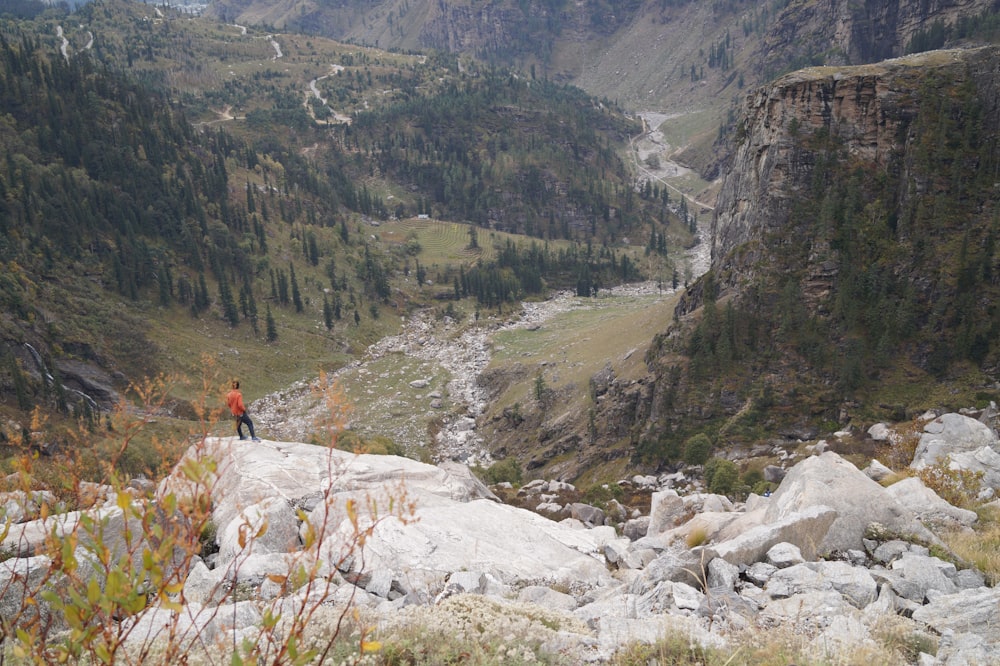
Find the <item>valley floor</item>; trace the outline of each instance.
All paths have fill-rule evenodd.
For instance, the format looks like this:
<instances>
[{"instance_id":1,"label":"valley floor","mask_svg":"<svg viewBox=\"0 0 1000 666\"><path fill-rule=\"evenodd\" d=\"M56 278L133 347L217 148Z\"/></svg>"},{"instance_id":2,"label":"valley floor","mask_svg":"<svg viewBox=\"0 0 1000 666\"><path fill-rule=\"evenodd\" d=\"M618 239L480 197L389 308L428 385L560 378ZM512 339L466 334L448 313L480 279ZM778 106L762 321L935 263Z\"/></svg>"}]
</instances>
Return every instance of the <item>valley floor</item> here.
<instances>
[{"instance_id":1,"label":"valley floor","mask_svg":"<svg viewBox=\"0 0 1000 666\"><path fill-rule=\"evenodd\" d=\"M348 410L341 415L350 428L367 437L375 434L389 438L409 455L437 460L458 460L469 464L490 463L489 449L476 429L476 419L488 408L486 395L477 378L491 362L494 334L515 329L535 330L559 314L586 307L589 300L563 291L545 301L522 303L519 311L507 317L485 316L477 322L457 322L428 310L416 312L403 323L402 333L382 339L370 347L364 355L327 378L328 385L336 385ZM255 401L250 407L259 429L267 438L325 444L322 424L330 418L330 408L313 377ZM597 298L603 307L621 300L623 313L637 297L649 299L648 306L675 293L668 285L647 282L627 285L604 291ZM687 252L685 272L697 277L708 269L710 244L702 241Z\"/></svg>"}]
</instances>

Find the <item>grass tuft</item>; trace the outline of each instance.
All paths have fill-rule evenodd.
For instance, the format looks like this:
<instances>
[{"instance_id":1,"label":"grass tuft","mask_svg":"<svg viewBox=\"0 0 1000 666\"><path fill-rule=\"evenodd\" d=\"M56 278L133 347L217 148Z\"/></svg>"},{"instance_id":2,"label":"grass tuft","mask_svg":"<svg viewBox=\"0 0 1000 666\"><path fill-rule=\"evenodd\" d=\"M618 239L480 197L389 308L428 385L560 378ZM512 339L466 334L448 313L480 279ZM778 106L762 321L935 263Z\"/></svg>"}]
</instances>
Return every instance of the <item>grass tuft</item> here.
<instances>
[{"instance_id":1,"label":"grass tuft","mask_svg":"<svg viewBox=\"0 0 1000 666\"><path fill-rule=\"evenodd\" d=\"M979 520L975 531L961 531L949 532L941 535L942 539L955 554L981 571L986 576L988 584L992 586L1000 583L1000 508L992 505L978 508Z\"/></svg>"}]
</instances>

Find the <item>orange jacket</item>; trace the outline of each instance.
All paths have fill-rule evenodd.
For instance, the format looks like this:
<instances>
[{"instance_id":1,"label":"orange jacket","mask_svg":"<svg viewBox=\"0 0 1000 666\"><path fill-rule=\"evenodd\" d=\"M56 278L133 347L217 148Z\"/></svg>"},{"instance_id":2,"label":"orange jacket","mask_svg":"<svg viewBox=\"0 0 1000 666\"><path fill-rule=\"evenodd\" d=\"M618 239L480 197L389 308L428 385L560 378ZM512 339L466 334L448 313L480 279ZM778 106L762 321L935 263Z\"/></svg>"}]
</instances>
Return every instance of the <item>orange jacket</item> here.
<instances>
[{"instance_id":1,"label":"orange jacket","mask_svg":"<svg viewBox=\"0 0 1000 666\"><path fill-rule=\"evenodd\" d=\"M239 416L245 413L246 409L243 402L243 398L241 392L237 389L232 389L227 395L226 401L229 408L234 416Z\"/></svg>"}]
</instances>

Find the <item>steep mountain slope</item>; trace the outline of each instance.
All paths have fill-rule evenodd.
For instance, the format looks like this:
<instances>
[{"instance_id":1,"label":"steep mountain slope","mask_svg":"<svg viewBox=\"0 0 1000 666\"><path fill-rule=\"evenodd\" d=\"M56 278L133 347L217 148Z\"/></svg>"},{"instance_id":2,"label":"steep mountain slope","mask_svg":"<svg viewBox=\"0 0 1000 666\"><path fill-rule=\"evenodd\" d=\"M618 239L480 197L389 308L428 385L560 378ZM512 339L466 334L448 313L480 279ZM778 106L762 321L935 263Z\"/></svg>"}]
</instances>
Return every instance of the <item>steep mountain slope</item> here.
<instances>
[{"instance_id":1,"label":"steep mountain slope","mask_svg":"<svg viewBox=\"0 0 1000 666\"><path fill-rule=\"evenodd\" d=\"M748 97L738 132L740 144L721 188L716 216L712 271L686 294L677 314L688 315L659 341L659 351L649 357L660 376L650 399L649 429L638 448L650 457L677 458L680 436L702 429L712 433L719 444L755 438L763 428L806 437L817 429L863 423L866 419L892 417L933 406L970 404L996 398L995 375L1000 366L999 259L996 248L1000 202L996 187L1000 174L1000 105L1000 49L991 47L968 50L938 51L855 68L812 68L788 75Z\"/></svg>"}]
</instances>

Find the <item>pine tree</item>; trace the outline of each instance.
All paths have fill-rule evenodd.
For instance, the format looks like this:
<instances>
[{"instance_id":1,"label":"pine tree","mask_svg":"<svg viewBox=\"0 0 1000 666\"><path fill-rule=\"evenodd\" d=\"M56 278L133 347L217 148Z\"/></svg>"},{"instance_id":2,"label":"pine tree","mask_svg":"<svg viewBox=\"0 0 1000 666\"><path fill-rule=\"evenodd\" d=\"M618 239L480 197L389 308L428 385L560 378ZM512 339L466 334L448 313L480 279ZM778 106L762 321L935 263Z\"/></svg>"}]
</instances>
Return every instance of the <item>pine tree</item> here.
<instances>
[{"instance_id":1,"label":"pine tree","mask_svg":"<svg viewBox=\"0 0 1000 666\"><path fill-rule=\"evenodd\" d=\"M261 254L267 254L268 249L267 246L266 235L264 226L255 216L253 223L255 236L256 236Z\"/></svg>"},{"instance_id":2,"label":"pine tree","mask_svg":"<svg viewBox=\"0 0 1000 666\"><path fill-rule=\"evenodd\" d=\"M227 280L223 279L219 281L219 291L220 303L224 317L231 327L236 327L239 322L239 311L234 300Z\"/></svg>"},{"instance_id":3,"label":"pine tree","mask_svg":"<svg viewBox=\"0 0 1000 666\"><path fill-rule=\"evenodd\" d=\"M332 290L336 291L337 289L336 264L334 258L331 258L326 265L326 274L329 280L330 284Z\"/></svg>"},{"instance_id":4,"label":"pine tree","mask_svg":"<svg viewBox=\"0 0 1000 666\"><path fill-rule=\"evenodd\" d=\"M278 279L278 302L283 305L287 304L289 302L288 287L288 278L284 271L279 269L277 277Z\"/></svg>"},{"instance_id":5,"label":"pine tree","mask_svg":"<svg viewBox=\"0 0 1000 666\"><path fill-rule=\"evenodd\" d=\"M323 308L324 322L328 331L332 330L333 326L333 309L326 294L324 294Z\"/></svg>"},{"instance_id":6,"label":"pine tree","mask_svg":"<svg viewBox=\"0 0 1000 666\"><path fill-rule=\"evenodd\" d=\"M164 266L163 268L157 276L159 292L159 304L165 307L170 305L172 292L172 283L170 274L168 269Z\"/></svg>"},{"instance_id":7,"label":"pine tree","mask_svg":"<svg viewBox=\"0 0 1000 666\"><path fill-rule=\"evenodd\" d=\"M251 284L245 281L240 292L240 308L244 318L249 319L255 335L259 334L258 325L258 312Z\"/></svg>"},{"instance_id":8,"label":"pine tree","mask_svg":"<svg viewBox=\"0 0 1000 666\"><path fill-rule=\"evenodd\" d=\"M274 319L269 304L267 304L266 311L266 335L268 343L276 341L278 337L278 333L275 320Z\"/></svg>"},{"instance_id":9,"label":"pine tree","mask_svg":"<svg viewBox=\"0 0 1000 666\"><path fill-rule=\"evenodd\" d=\"M315 233L309 231L307 236L308 238L308 242L307 255L310 263L314 266L318 266L319 260L319 253L317 241Z\"/></svg>"},{"instance_id":10,"label":"pine tree","mask_svg":"<svg viewBox=\"0 0 1000 666\"><path fill-rule=\"evenodd\" d=\"M21 369L16 357L12 354L8 355L9 363L9 371L13 381L18 408L24 412L29 412L35 407L29 395L28 381Z\"/></svg>"},{"instance_id":11,"label":"pine tree","mask_svg":"<svg viewBox=\"0 0 1000 666\"><path fill-rule=\"evenodd\" d=\"M208 308L210 302L206 280L204 272L199 272L198 281L198 285L195 291L192 309L194 315L196 315Z\"/></svg>"},{"instance_id":12,"label":"pine tree","mask_svg":"<svg viewBox=\"0 0 1000 666\"><path fill-rule=\"evenodd\" d=\"M302 313L304 308L296 278L294 266L290 264L290 274L292 297L296 312Z\"/></svg>"}]
</instances>

